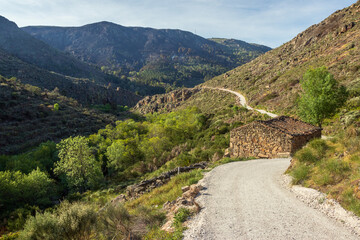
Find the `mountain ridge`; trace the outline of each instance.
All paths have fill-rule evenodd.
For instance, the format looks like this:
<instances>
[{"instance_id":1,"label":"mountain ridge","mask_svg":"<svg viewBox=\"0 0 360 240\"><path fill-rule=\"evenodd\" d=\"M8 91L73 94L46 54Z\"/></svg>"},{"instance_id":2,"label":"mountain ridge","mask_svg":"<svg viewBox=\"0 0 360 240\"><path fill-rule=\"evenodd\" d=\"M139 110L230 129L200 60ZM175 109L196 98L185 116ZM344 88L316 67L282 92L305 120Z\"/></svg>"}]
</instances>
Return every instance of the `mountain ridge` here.
<instances>
[{"instance_id":1,"label":"mountain ridge","mask_svg":"<svg viewBox=\"0 0 360 240\"><path fill-rule=\"evenodd\" d=\"M66 52L85 62L96 65L108 72L113 73L118 76L126 77L134 81L146 83L156 86L160 85L169 87L173 85L179 87L183 85L191 87L211 77L215 76L246 62L265 52L270 49L264 47L251 45L246 52L243 57L235 55L232 49L225 45L204 38L187 31L175 29L159 29L139 27L127 27L110 22L105 21L77 27L65 27L29 26L22 29L36 38L43 41L59 50ZM247 51L252 53L247 55Z\"/></svg>"}]
</instances>

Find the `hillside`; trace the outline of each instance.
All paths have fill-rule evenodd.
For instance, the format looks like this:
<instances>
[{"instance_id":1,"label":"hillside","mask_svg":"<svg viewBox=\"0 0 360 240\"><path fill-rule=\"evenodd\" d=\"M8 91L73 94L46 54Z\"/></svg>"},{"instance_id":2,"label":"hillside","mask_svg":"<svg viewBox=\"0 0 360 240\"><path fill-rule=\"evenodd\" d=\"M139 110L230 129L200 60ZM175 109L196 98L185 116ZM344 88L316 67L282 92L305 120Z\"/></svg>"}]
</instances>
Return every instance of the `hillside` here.
<instances>
[{"instance_id":1,"label":"hillside","mask_svg":"<svg viewBox=\"0 0 360 240\"><path fill-rule=\"evenodd\" d=\"M251 61L254 57L259 56L262 54L271 50L271 48L266 46L261 45L252 43L248 43L244 41L234 39L218 38L211 38L207 40L209 40L213 41L222 45L226 46L226 50L231 52L234 55L238 57L238 60L237 65L243 65L243 64Z\"/></svg>"},{"instance_id":2,"label":"hillside","mask_svg":"<svg viewBox=\"0 0 360 240\"><path fill-rule=\"evenodd\" d=\"M359 84L360 66L360 47L359 43L360 35L360 1L351 6L342 10L336 12L320 23L312 26L305 31L297 35L294 39L275 49L268 52L249 63L234 69L220 76L218 76L206 82L205 85L210 86L219 86L242 92L247 96L248 100L251 105L266 108L272 111L274 110L279 113L294 113L295 102L299 88L299 82L306 70L312 67L317 67L325 65L334 76L338 80L348 88L353 96L359 95L360 83Z\"/></svg>"},{"instance_id":3,"label":"hillside","mask_svg":"<svg viewBox=\"0 0 360 240\"><path fill-rule=\"evenodd\" d=\"M0 17L0 48L23 61L37 66L44 69L62 74L64 75L81 78L93 78L106 84L104 73L103 75L100 71L78 60L73 57L59 51L40 41L18 28L16 24L1 16Z\"/></svg>"},{"instance_id":4,"label":"hillside","mask_svg":"<svg viewBox=\"0 0 360 240\"><path fill-rule=\"evenodd\" d=\"M130 91L139 91L143 87L140 85L132 84L127 81L102 73L99 69L77 60L73 57L67 55L32 37L17 27L16 24L0 16L0 74L8 78L15 77L26 83L45 89L51 90L58 88L61 94L76 99L83 104L108 103L133 106L140 98ZM123 88L131 90L126 92Z\"/></svg>"},{"instance_id":5,"label":"hillside","mask_svg":"<svg viewBox=\"0 0 360 240\"><path fill-rule=\"evenodd\" d=\"M26 27L22 29L35 37L60 50L68 53L85 62L97 65L105 71L124 78L129 77L135 81L165 88L173 86L185 86L192 87L210 78L251 60L269 50L267 47L255 45L245 48L235 54L227 45L208 40L186 31L165 29L158 29L135 27L126 27L109 22L100 22L79 27L48 27L44 26Z\"/></svg>"},{"instance_id":6,"label":"hillside","mask_svg":"<svg viewBox=\"0 0 360 240\"><path fill-rule=\"evenodd\" d=\"M82 107L76 100L62 96L56 91L44 91L37 87L27 84L23 84L19 81L13 78L7 79L0 76L0 150L0 154L18 153L18 152L35 146L48 140L56 141L74 135L87 135L95 132L106 125L124 117L124 116L117 117L114 115L106 114L87 108ZM59 104L59 111L54 110L54 104Z\"/></svg>"}]
</instances>

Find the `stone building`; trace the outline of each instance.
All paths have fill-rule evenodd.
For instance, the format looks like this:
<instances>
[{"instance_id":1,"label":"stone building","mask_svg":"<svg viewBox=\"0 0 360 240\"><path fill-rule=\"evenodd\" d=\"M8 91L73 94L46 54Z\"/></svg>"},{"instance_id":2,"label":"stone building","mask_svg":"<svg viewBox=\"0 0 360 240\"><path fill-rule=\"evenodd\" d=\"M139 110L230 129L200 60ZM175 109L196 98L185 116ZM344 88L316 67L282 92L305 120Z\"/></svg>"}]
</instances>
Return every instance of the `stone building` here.
<instances>
[{"instance_id":1,"label":"stone building","mask_svg":"<svg viewBox=\"0 0 360 240\"><path fill-rule=\"evenodd\" d=\"M231 157L248 157L265 158L288 157L303 146L309 141L314 138L321 138L321 128L312 125L290 117L285 116L281 116L265 121L255 121L251 123L232 130L230 134L230 153Z\"/></svg>"}]
</instances>

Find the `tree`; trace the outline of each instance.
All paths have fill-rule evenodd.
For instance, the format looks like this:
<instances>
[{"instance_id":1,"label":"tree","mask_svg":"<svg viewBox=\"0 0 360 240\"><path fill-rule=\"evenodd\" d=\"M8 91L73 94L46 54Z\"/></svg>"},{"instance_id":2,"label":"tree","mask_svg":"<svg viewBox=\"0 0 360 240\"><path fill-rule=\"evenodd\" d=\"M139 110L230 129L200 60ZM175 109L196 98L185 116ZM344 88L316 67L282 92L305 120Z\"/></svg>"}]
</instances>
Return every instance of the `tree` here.
<instances>
[{"instance_id":1,"label":"tree","mask_svg":"<svg viewBox=\"0 0 360 240\"><path fill-rule=\"evenodd\" d=\"M114 172L114 171L118 173L121 171L123 171L127 168L136 163L136 162L141 160L141 157L140 152L137 147L137 143L135 139L129 138L125 140L120 139L113 142L112 145L107 148L106 156L107 156L109 160L108 165L109 168Z\"/></svg>"},{"instance_id":2,"label":"tree","mask_svg":"<svg viewBox=\"0 0 360 240\"><path fill-rule=\"evenodd\" d=\"M54 171L58 176L64 175L67 183L72 190L77 190L82 192L90 188L95 188L102 181L103 177L101 170L101 166L99 162L97 162L88 145L88 139L81 136L72 137L62 140L57 146L59 153L58 155L60 159L56 164Z\"/></svg>"},{"instance_id":3,"label":"tree","mask_svg":"<svg viewBox=\"0 0 360 240\"><path fill-rule=\"evenodd\" d=\"M298 102L299 112L300 117L304 120L310 123L315 124L321 127L322 123L324 119L330 117L335 113L337 109L343 105L347 97L347 93L345 87L340 85L328 71L325 67L318 67L320 68L312 69L308 70L304 75L300 83L303 90Z\"/></svg>"},{"instance_id":4,"label":"tree","mask_svg":"<svg viewBox=\"0 0 360 240\"><path fill-rule=\"evenodd\" d=\"M39 205L43 207L49 206L51 203L51 199L54 195L54 182L49 177L46 173L40 171L40 169L36 169L28 174L21 173L20 171L0 171L0 203L3 204L6 210L11 210L15 208L23 206L27 204L32 205Z\"/></svg>"}]
</instances>

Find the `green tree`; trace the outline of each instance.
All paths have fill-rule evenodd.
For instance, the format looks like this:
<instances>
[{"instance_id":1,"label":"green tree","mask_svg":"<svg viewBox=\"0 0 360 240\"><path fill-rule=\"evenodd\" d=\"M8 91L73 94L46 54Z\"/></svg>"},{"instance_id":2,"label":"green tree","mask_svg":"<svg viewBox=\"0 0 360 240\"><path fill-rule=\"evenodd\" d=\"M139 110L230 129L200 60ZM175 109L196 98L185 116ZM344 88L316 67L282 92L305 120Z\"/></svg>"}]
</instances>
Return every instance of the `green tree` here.
<instances>
[{"instance_id":1,"label":"green tree","mask_svg":"<svg viewBox=\"0 0 360 240\"><path fill-rule=\"evenodd\" d=\"M128 167L129 167L137 162L141 160L141 154L137 146L136 140L129 138L130 139L122 140L122 139L114 141L111 146L108 147L107 150L106 154L109 160L108 165L109 168L116 171L123 171Z\"/></svg>"},{"instance_id":2,"label":"green tree","mask_svg":"<svg viewBox=\"0 0 360 240\"><path fill-rule=\"evenodd\" d=\"M54 170L55 174L65 176L66 181L68 185L72 190L76 190L82 192L90 188L94 188L98 186L103 180L103 176L101 170L101 166L99 162L97 162L88 145L88 141L85 137L79 136L75 136L77 137L72 137L62 140L57 146L59 153L58 155L61 160L55 164L56 166Z\"/></svg>"},{"instance_id":3,"label":"green tree","mask_svg":"<svg viewBox=\"0 0 360 240\"><path fill-rule=\"evenodd\" d=\"M37 169L28 174L21 173L20 171L8 171L0 172L0 203L5 206L6 210L10 210L19 207L24 206L25 204L42 206L43 207L49 206L51 202L50 198L55 194L53 190L55 186L53 182L46 173L42 172L38 169Z\"/></svg>"},{"instance_id":4,"label":"green tree","mask_svg":"<svg viewBox=\"0 0 360 240\"><path fill-rule=\"evenodd\" d=\"M321 125L324 119L332 116L336 112L337 108L341 107L344 103L346 101L347 95L345 87L341 86L328 71L325 67L321 67L309 70L304 74L303 78L300 83L303 90L298 102L299 112L300 117L304 120L313 124L316 124L321 127Z\"/></svg>"}]
</instances>

